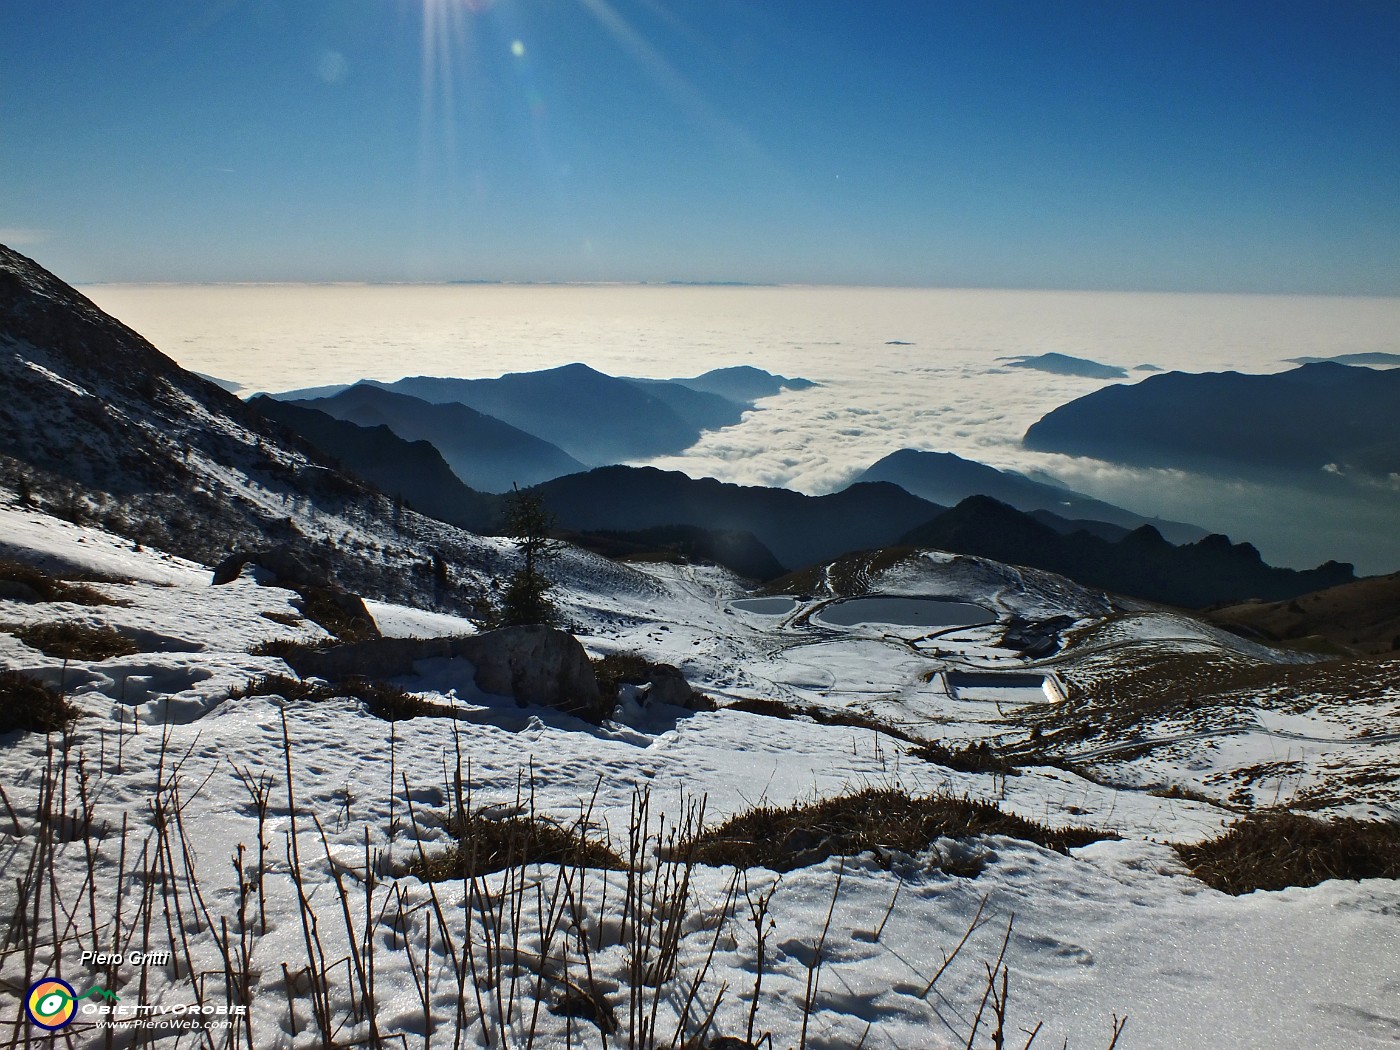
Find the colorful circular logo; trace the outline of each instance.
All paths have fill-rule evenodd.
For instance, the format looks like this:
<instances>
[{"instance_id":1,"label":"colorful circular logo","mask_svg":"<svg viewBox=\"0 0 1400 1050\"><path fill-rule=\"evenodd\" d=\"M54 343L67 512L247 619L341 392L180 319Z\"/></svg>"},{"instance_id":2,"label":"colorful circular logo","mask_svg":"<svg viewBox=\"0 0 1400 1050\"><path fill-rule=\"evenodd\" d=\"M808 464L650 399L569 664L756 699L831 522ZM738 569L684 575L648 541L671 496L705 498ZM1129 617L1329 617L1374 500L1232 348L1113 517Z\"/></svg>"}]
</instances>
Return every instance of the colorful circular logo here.
<instances>
[{"instance_id":1,"label":"colorful circular logo","mask_svg":"<svg viewBox=\"0 0 1400 1050\"><path fill-rule=\"evenodd\" d=\"M65 1027L71 1022L76 1011L76 994L72 986L57 978L45 978L31 985L26 1001L26 1010L32 1023L46 1030L56 1031Z\"/></svg>"}]
</instances>

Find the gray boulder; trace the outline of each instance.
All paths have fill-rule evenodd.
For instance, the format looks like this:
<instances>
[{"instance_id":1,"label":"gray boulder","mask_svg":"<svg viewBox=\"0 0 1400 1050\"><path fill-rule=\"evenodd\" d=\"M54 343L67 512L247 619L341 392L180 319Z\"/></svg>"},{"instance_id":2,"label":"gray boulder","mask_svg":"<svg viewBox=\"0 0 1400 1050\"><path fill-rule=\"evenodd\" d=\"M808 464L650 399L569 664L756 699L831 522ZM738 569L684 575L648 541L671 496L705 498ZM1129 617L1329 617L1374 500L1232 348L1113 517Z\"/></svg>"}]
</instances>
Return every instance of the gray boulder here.
<instances>
[{"instance_id":1,"label":"gray boulder","mask_svg":"<svg viewBox=\"0 0 1400 1050\"><path fill-rule=\"evenodd\" d=\"M473 664L475 685L484 692L513 698L519 705L547 706L595 722L611 714L613 700L601 696L588 654L572 635L554 628L532 625L505 628L468 637L427 639L381 639L317 650L296 652L284 657L299 675L336 680L352 677L380 679L412 675L416 661L433 658L461 658Z\"/></svg>"},{"instance_id":2,"label":"gray boulder","mask_svg":"<svg viewBox=\"0 0 1400 1050\"><path fill-rule=\"evenodd\" d=\"M648 667L646 674L646 682L650 687L648 691L648 701L653 704L660 703L689 709L696 705L697 695L677 667L667 664L653 664Z\"/></svg>"}]
</instances>

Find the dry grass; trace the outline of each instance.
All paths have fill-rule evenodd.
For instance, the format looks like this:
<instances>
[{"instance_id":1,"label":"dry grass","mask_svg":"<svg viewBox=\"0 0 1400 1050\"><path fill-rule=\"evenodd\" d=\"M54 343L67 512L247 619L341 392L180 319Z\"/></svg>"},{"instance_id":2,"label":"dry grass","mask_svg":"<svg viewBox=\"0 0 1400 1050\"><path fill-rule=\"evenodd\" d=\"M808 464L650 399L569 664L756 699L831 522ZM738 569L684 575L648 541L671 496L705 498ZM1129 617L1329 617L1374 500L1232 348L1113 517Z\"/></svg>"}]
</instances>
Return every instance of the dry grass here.
<instances>
[{"instance_id":1,"label":"dry grass","mask_svg":"<svg viewBox=\"0 0 1400 1050\"><path fill-rule=\"evenodd\" d=\"M118 605L126 604L110 598L88 585L89 582L117 582L95 577L86 578L55 576L35 567L11 560L0 560L0 581L23 585L33 590L45 602L65 602L87 606Z\"/></svg>"},{"instance_id":2,"label":"dry grass","mask_svg":"<svg viewBox=\"0 0 1400 1050\"><path fill-rule=\"evenodd\" d=\"M251 655L274 656L293 662L290 658L302 653L321 651L332 646L335 642L330 639L315 643L288 639L270 639L258 643L249 650Z\"/></svg>"},{"instance_id":3,"label":"dry grass","mask_svg":"<svg viewBox=\"0 0 1400 1050\"><path fill-rule=\"evenodd\" d=\"M1215 806L1225 805L1221 801L1202 792L1179 784L1173 784L1169 786L1149 788L1146 793L1151 796L1169 799L1199 802Z\"/></svg>"},{"instance_id":4,"label":"dry grass","mask_svg":"<svg viewBox=\"0 0 1400 1050\"><path fill-rule=\"evenodd\" d=\"M606 697L615 698L619 685L626 682L639 683L644 682L652 664L642 655L631 652L617 652L591 661L600 692Z\"/></svg>"},{"instance_id":5,"label":"dry grass","mask_svg":"<svg viewBox=\"0 0 1400 1050\"><path fill-rule=\"evenodd\" d=\"M353 643L378 639L381 635L376 625L369 615L346 609L337 598L337 594L327 589L306 586L296 588L301 600L299 605L302 615L316 623L342 642Z\"/></svg>"},{"instance_id":6,"label":"dry grass","mask_svg":"<svg viewBox=\"0 0 1400 1050\"><path fill-rule=\"evenodd\" d=\"M461 888L384 877L368 823L352 832L348 793L339 842L363 841L363 853L335 848L332 834L294 787L295 744L284 709L276 766L233 768L247 793L248 835L225 860L237 878L210 883L207 834L183 821L188 803L209 780L181 770L190 756L171 750L168 730L143 777L151 783L114 822L121 801L104 797L99 819L94 792L114 754L105 727L94 727L98 754L52 740L37 768L37 803L16 810L0 788L8 871L16 872L1 960L0 994L8 1003L33 974L81 970L132 1001L178 1001L234 1019L234 1026L204 1045L240 1050L266 1045L253 1026L283 1031L295 1045L380 1050L417 1046L549 1047L599 1045L638 1050L727 1050L834 1045L829 1036L808 1041L809 1020L847 1010L849 981L827 948L842 891L842 873L836 875L824 925L780 925L770 904L779 887L735 871L722 894L698 893L691 880L704 803L690 803L659 831L645 787L632 796L623 859L586 841L592 800L569 829L535 817L534 792L517 791L518 817L495 821L471 815L471 778L458 737L455 769L443 764L444 788L451 802L445 823L471 851L448 869ZM971 939L990 919L980 906L960 942L914 961L925 1001L936 993L957 1025L948 1028L957 1045L1002 1047L1007 1026L1010 920L995 961L972 961ZM110 945L141 952L169 951L169 965L141 967L139 984L119 973L121 952L95 968L79 965L78 953ZM756 946L756 967L732 988L722 960L739 937ZM270 918L265 883L268 875L295 888L290 911ZM766 1018L797 1006L802 1021L799 1038L775 1040ZM798 956L797 984L767 980L775 958ZM17 1001L4 1024L10 1046L27 1045L27 1030ZM461 873L492 853L506 867L488 878ZM75 1045L97 1045L102 1031L84 1020L72 1027ZM748 1012L720 1028L719 1003L732 995ZM408 837L422 831L407 778L398 779L408 796ZM869 943L878 947L899 896L898 885ZM569 858L547 872L523 865ZM594 863L623 867L623 876L606 876ZM115 759L120 770L124 731L119 724ZM950 995L939 983L946 973L959 985ZM909 958L886 946L891 964ZM1124 1023L1115 1016L1110 1050Z\"/></svg>"},{"instance_id":7,"label":"dry grass","mask_svg":"<svg viewBox=\"0 0 1400 1050\"><path fill-rule=\"evenodd\" d=\"M1222 837L1196 845L1175 847L1196 877L1222 892L1238 895L1258 890L1278 890L1293 886L1312 886L1329 879L1400 878L1400 824L1342 819L1324 821L1287 812L1257 812L1232 826Z\"/></svg>"},{"instance_id":8,"label":"dry grass","mask_svg":"<svg viewBox=\"0 0 1400 1050\"><path fill-rule=\"evenodd\" d=\"M58 731L77 717L78 711L56 690L41 681L15 671L0 671L0 734L17 730L46 733Z\"/></svg>"},{"instance_id":9,"label":"dry grass","mask_svg":"<svg viewBox=\"0 0 1400 1050\"><path fill-rule=\"evenodd\" d=\"M938 740L915 747L910 754L943 767L962 772L991 773L1007 776L1019 775L1019 768L985 741L970 742L959 748L950 748Z\"/></svg>"},{"instance_id":10,"label":"dry grass","mask_svg":"<svg viewBox=\"0 0 1400 1050\"><path fill-rule=\"evenodd\" d=\"M230 691L229 699L236 700L252 696L280 696L289 701L308 700L316 701L330 699L342 694L326 683L302 680L279 674L269 674L249 681L247 685Z\"/></svg>"},{"instance_id":11,"label":"dry grass","mask_svg":"<svg viewBox=\"0 0 1400 1050\"><path fill-rule=\"evenodd\" d=\"M1400 675L1400 658L1364 657L1305 664L1270 664L1222 653L1155 652L1145 648L1114 655L1112 664L1095 659L1061 669L1070 702L1041 709L1036 720L1043 733L1055 732L1059 742L1099 736L1127 739L1132 730L1165 718L1197 719L1220 716L1233 708L1258 707L1287 711L1306 711L1321 702L1348 704L1371 702L1385 695Z\"/></svg>"},{"instance_id":12,"label":"dry grass","mask_svg":"<svg viewBox=\"0 0 1400 1050\"><path fill-rule=\"evenodd\" d=\"M335 683L302 680L278 674L270 674L254 679L242 688L230 691L230 699L240 699L251 696L280 696L289 701L320 701L349 696L363 702L371 714L386 721L397 721L420 717L454 717L452 709L434 703L391 684L362 678L351 678Z\"/></svg>"},{"instance_id":13,"label":"dry grass","mask_svg":"<svg viewBox=\"0 0 1400 1050\"><path fill-rule=\"evenodd\" d=\"M817 565L802 569L767 583L755 593L771 595L806 594L820 594L831 597L853 597L867 593L872 583L891 568L916 556L919 552L914 547L892 546L875 550L848 554L827 565Z\"/></svg>"},{"instance_id":14,"label":"dry grass","mask_svg":"<svg viewBox=\"0 0 1400 1050\"><path fill-rule=\"evenodd\" d=\"M892 737L906 743L921 745L923 741L907 733L898 727L859 712L847 710L832 710L820 708L802 708L763 698L743 698L722 708L786 720L807 719L822 725L861 729Z\"/></svg>"},{"instance_id":15,"label":"dry grass","mask_svg":"<svg viewBox=\"0 0 1400 1050\"><path fill-rule=\"evenodd\" d=\"M939 837L959 838L983 835L1007 835L1061 851L1114 836L1085 828L1052 828L1003 812L991 804L953 796L914 797L898 789L867 788L853 794L785 807L759 806L697 836L696 860L707 865L761 866L782 872L814 864L833 856L853 855L871 851L888 864L894 853L913 854L926 850Z\"/></svg>"},{"instance_id":16,"label":"dry grass","mask_svg":"<svg viewBox=\"0 0 1400 1050\"><path fill-rule=\"evenodd\" d=\"M132 640L110 627L91 627L71 622L45 622L12 627L8 629L24 643L52 658L68 660L99 661L138 653L140 649Z\"/></svg>"},{"instance_id":17,"label":"dry grass","mask_svg":"<svg viewBox=\"0 0 1400 1050\"><path fill-rule=\"evenodd\" d=\"M580 868L623 870L627 865L608 845L587 839L577 827L566 827L538 815L491 818L478 813L451 821L447 827L456 843L439 853L414 858L404 873L431 882L474 877L530 864L554 864Z\"/></svg>"}]
</instances>

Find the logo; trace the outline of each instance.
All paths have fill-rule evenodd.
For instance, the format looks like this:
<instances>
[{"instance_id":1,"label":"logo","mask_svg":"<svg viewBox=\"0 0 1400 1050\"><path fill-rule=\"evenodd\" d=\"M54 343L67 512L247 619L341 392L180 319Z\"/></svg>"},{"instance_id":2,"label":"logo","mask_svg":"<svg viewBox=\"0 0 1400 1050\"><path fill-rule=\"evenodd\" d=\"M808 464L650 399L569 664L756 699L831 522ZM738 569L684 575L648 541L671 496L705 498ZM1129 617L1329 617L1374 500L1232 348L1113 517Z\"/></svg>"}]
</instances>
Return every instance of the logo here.
<instances>
[{"instance_id":1,"label":"logo","mask_svg":"<svg viewBox=\"0 0 1400 1050\"><path fill-rule=\"evenodd\" d=\"M32 1024L49 1031L58 1031L71 1023L76 1011L76 995L72 986L57 978L45 978L31 985L26 1001L26 1010Z\"/></svg>"}]
</instances>

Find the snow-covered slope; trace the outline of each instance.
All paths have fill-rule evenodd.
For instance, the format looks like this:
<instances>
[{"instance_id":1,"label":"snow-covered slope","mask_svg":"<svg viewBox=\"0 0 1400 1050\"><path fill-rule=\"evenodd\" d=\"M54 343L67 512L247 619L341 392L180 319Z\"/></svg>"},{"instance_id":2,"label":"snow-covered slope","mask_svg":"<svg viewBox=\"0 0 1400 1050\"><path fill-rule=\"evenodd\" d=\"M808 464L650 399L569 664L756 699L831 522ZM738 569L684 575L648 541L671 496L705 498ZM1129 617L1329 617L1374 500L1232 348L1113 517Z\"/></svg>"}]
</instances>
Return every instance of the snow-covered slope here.
<instances>
[{"instance_id":1,"label":"snow-covered slope","mask_svg":"<svg viewBox=\"0 0 1400 1050\"><path fill-rule=\"evenodd\" d=\"M324 569L338 583L365 596L465 613L478 609L494 581L514 568L510 546L411 512L336 467L292 434L218 386L186 370L33 261L0 245L0 476L0 486L46 519L98 524L112 534L210 565L231 551L283 546ZM643 593L651 586L643 577L593 556L571 550L559 565L559 574L585 591L596 585L611 593ZM21 515L0 533L0 545L24 545L37 528ZM434 569L444 562L447 578Z\"/></svg>"},{"instance_id":2,"label":"snow-covered slope","mask_svg":"<svg viewBox=\"0 0 1400 1050\"><path fill-rule=\"evenodd\" d=\"M1036 1046L1107 1047L1114 1015L1129 1017L1119 1048L1331 1048L1393 1045L1399 1025L1398 883L1377 879L1228 897L1193 879L1169 844L1210 838L1239 814L1230 806L1141 789L1229 765L1235 736L1183 741L1110 767L1118 787L1024 757L1019 775L961 772L915 757L906 741L876 728L750 713L723 705L764 701L870 718L914 739L1028 741L1038 720L1049 739L1117 653L1167 651L1258 667L1309 667L1171 613L1116 608L1101 594L980 560L926 553L862 575L858 594L971 601L999 621L982 627L836 626L830 590L798 595L777 615L734 605L745 593L722 569L651 565L641 572L571 553L558 594L564 615L593 654L632 652L675 665L722 706L702 713L621 703L618 719L598 726L478 693L466 668L436 660L400 683L452 708L458 717L381 722L355 699L229 698L230 688L287 666L249 651L268 640L319 637L281 590L246 579L212 588L202 568L92 527L60 522L12 502L0 508L4 553L120 579L91 585L122 605L0 602L0 625L69 620L112 627L136 641L141 654L93 662L49 659L0 629L0 663L63 684L83 714L65 737L14 733L0 738L4 866L0 916L35 907L47 923L50 888L8 878L51 847L59 901L75 915L51 942L0 955L0 1025L22 1040L19 994L46 973L147 1004L251 1002L248 1019L213 1037L213 1046L319 1047L322 1009L338 1045L534 1046L604 1046L576 990L589 987L617 1013L616 1047L637 1036L638 952L618 903L640 892L627 874L548 865L429 886L401 869L450 841L444 822L462 778L473 809L535 812L570 827L584 811L590 835L627 857L629 824L655 833L684 821L686 800L703 800L710 825L765 801L779 806L872 786L971 796L1048 825L1079 824L1121 836L1061 854L1005 835L935 842L925 854L831 859L781 874L699 865L689 870L673 975L641 1000L666 1046L674 1029L738 1038L772 1033L772 1046L929 1048L993 1044L989 1016L975 1023L988 972L1006 939L1008 1045L1043 1023ZM125 947L172 951L172 962L90 968L77 953L136 925L146 884L156 924ZM370 605L386 634L470 633L471 622L380 602ZM1011 618L1069 623L1055 652L1032 660L999 644ZM1394 738L1353 736L1377 764L1400 758ZM165 930L161 901L184 908L189 934ZM1255 712L1260 727L1292 731L1272 701ZM565 917L552 942L535 931L556 905ZM659 890L651 892L648 930L667 928ZM671 869L648 848L641 883ZM561 970L562 942L591 946ZM1393 711L1393 684L1366 710ZM1400 812L1393 795L1373 805L1394 820ZM1098 746L1094 719L1074 748ZM375 1021L356 1011L372 987ZM256 785L271 785L261 823ZM1340 786L1322 762L1311 775ZM117 910L117 871L128 871ZM633 816L645 792L648 820Z\"/></svg>"}]
</instances>

